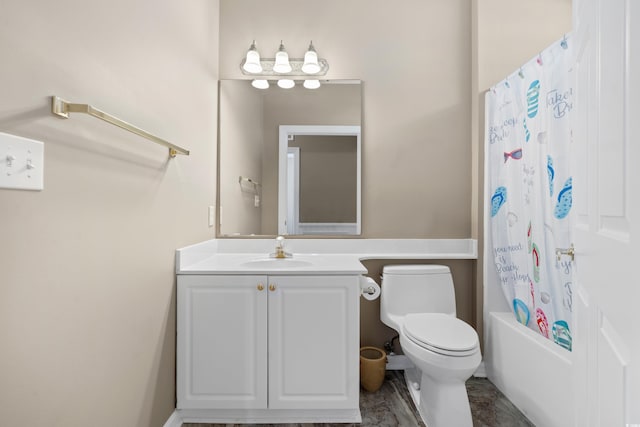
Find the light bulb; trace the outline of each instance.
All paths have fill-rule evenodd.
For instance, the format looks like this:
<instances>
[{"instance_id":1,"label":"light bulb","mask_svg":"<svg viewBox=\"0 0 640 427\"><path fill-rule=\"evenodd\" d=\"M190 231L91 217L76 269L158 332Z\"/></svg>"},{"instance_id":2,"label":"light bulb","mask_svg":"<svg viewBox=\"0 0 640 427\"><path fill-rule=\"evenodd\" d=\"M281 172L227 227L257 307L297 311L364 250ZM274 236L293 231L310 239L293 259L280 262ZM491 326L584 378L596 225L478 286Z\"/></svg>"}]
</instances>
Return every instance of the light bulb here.
<instances>
[{"instance_id":1,"label":"light bulb","mask_svg":"<svg viewBox=\"0 0 640 427\"><path fill-rule=\"evenodd\" d=\"M321 85L319 80L314 79L312 80L304 80L303 86L308 89L316 89L320 87L320 85Z\"/></svg>"},{"instance_id":2,"label":"light bulb","mask_svg":"<svg viewBox=\"0 0 640 427\"><path fill-rule=\"evenodd\" d=\"M256 74L262 72L262 67L260 61L260 57L259 53L256 48L255 41L253 41L250 48L247 52L245 62L243 65L244 70L249 73Z\"/></svg>"},{"instance_id":3,"label":"light bulb","mask_svg":"<svg viewBox=\"0 0 640 427\"><path fill-rule=\"evenodd\" d=\"M254 79L251 84L254 88L261 89L267 89L269 88L269 84L267 80L261 79Z\"/></svg>"},{"instance_id":4,"label":"light bulb","mask_svg":"<svg viewBox=\"0 0 640 427\"><path fill-rule=\"evenodd\" d=\"M293 88L295 86L295 82L293 80L289 79L282 79L278 80L277 84L280 88L287 89Z\"/></svg>"},{"instance_id":5,"label":"light bulb","mask_svg":"<svg viewBox=\"0 0 640 427\"><path fill-rule=\"evenodd\" d=\"M282 40L278 50L275 56L275 63L273 67L273 71L277 73L288 73L292 71L292 68L289 62L289 58L287 53L282 42Z\"/></svg>"},{"instance_id":6,"label":"light bulb","mask_svg":"<svg viewBox=\"0 0 640 427\"><path fill-rule=\"evenodd\" d=\"M318 62L318 56L311 41L308 49L304 56L304 62L301 69L304 73L310 74L314 74L319 72L321 68Z\"/></svg>"}]
</instances>

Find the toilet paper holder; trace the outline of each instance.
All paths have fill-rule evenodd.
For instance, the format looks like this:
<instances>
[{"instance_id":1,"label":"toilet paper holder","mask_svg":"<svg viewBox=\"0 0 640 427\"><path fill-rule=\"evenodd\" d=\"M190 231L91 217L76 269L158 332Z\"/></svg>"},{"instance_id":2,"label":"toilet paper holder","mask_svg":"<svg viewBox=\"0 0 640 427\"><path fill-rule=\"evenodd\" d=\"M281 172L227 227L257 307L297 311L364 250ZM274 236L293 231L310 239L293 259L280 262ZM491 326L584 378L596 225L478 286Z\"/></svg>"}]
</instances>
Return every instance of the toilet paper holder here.
<instances>
[{"instance_id":1,"label":"toilet paper holder","mask_svg":"<svg viewBox=\"0 0 640 427\"><path fill-rule=\"evenodd\" d=\"M379 285L371 278L362 276L360 282L360 292L363 297L368 300L372 300L377 299L380 295L381 290Z\"/></svg>"},{"instance_id":2,"label":"toilet paper holder","mask_svg":"<svg viewBox=\"0 0 640 427\"><path fill-rule=\"evenodd\" d=\"M363 286L361 287L362 291L362 293L370 295L374 295L376 292L376 290L374 286L368 285L370 286Z\"/></svg>"}]
</instances>

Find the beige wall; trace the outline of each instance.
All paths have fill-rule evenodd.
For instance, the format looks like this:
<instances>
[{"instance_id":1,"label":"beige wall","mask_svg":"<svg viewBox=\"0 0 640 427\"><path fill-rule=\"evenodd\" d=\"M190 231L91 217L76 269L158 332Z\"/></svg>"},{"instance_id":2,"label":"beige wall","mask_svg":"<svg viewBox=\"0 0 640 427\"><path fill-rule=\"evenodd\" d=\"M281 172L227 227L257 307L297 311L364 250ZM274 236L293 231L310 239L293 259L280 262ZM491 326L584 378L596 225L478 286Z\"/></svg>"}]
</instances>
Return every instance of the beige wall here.
<instances>
[{"instance_id":1,"label":"beige wall","mask_svg":"<svg viewBox=\"0 0 640 427\"><path fill-rule=\"evenodd\" d=\"M363 143L362 228L364 237L426 238L465 238L470 236L471 187L470 154L471 13L469 2L462 0L432 1L410 0L397 7L384 0L328 0L312 3L295 0L221 0L220 45L220 77L225 78L243 78L238 65L254 38L263 57L273 57L281 38L292 57L301 57L312 39L320 57L326 58L330 64L327 79L363 79Z\"/></svg>"},{"instance_id":2,"label":"beige wall","mask_svg":"<svg viewBox=\"0 0 640 427\"><path fill-rule=\"evenodd\" d=\"M454 282L456 297L456 308L457 316L474 326L474 303L472 299L463 296L473 294L473 264L465 260L368 260L363 262L368 271L367 276L371 277L379 284L381 283L380 276L385 265L413 264L436 264L445 265L450 268ZM384 324L379 320L380 299L368 301L361 297L360 330L361 345L371 345L383 348L384 343L391 340L398 333ZM396 353L403 353L397 341L394 341Z\"/></svg>"},{"instance_id":3,"label":"beige wall","mask_svg":"<svg viewBox=\"0 0 640 427\"><path fill-rule=\"evenodd\" d=\"M471 126L471 5L464 0L436 1L409 0L396 7L382 0L327 0L315 7L297 0L276 0L268 2L253 0L221 0L220 55L220 75L224 78L243 78L238 66L251 41L255 39L263 57L272 57L281 38L293 58L302 56L311 38L320 56L326 58L330 65L327 79L363 79L362 156L362 228L364 237L393 238L467 238L471 236L472 191ZM475 283L471 271L475 263L471 261L454 261L458 315L475 325ZM394 333L379 321L379 302L361 302L361 344L380 345ZM385 261L370 261L365 264L372 276L378 276Z\"/></svg>"},{"instance_id":4,"label":"beige wall","mask_svg":"<svg viewBox=\"0 0 640 427\"><path fill-rule=\"evenodd\" d=\"M294 141L289 143L289 147L300 147L300 179L299 217L300 222L313 223L355 223L357 216L357 136L297 135Z\"/></svg>"},{"instance_id":5,"label":"beige wall","mask_svg":"<svg viewBox=\"0 0 640 427\"><path fill-rule=\"evenodd\" d=\"M101 3L72 0L31 2L4 0L0 28L2 99L0 103L0 131L45 141L45 191L39 192L0 190L0 265L0 337L3 346L0 367L0 418L8 425L51 426L161 426L174 408L175 282L172 263L175 248L210 238L214 230L206 226L207 207L214 201L218 38L218 8L215 0L181 2L116 0ZM301 56L310 38L331 65L328 78L363 78L363 230L365 237L480 238L481 150L481 92L565 32L570 25L569 0L530 2L503 0L405 1L400 8L381 0L329 0L316 4L294 0L221 0L220 77L241 78L238 65L252 38L267 57L283 38L293 56ZM166 150L86 116L62 121L49 114L48 97L54 93L77 102L88 102L192 150L192 155L166 161ZM472 262L452 261L460 317L477 320L482 288L473 288ZM390 333L379 323L376 302L363 302L363 343L380 345ZM370 275L377 276L384 262L367 261ZM548 35L538 39L532 27Z\"/></svg>"},{"instance_id":6,"label":"beige wall","mask_svg":"<svg viewBox=\"0 0 640 427\"><path fill-rule=\"evenodd\" d=\"M269 94L265 96L264 139L263 162L263 199L264 205L262 223L262 234L273 235L278 234L278 164L279 142L279 125L361 125L362 115L362 86L358 84L325 84L321 88L311 91L298 85L294 88L286 91L275 88L269 90Z\"/></svg>"},{"instance_id":7,"label":"beige wall","mask_svg":"<svg viewBox=\"0 0 640 427\"><path fill-rule=\"evenodd\" d=\"M478 54L478 62L477 77L479 90L483 91L502 80L551 44L571 32L571 0L542 0L530 1L496 0L478 0L477 15L478 25L476 39Z\"/></svg>"},{"instance_id":8,"label":"beige wall","mask_svg":"<svg viewBox=\"0 0 640 427\"><path fill-rule=\"evenodd\" d=\"M219 145L219 161L221 162L219 178L219 202L224 201L220 213L221 230L230 235L244 235L261 234L262 200L259 206L255 206L255 195L262 199L262 186L253 185L245 181L240 182L239 177L242 176L260 184L262 180L263 134L263 97L260 91L243 81L223 81L219 87L219 137L228 143Z\"/></svg>"},{"instance_id":9,"label":"beige wall","mask_svg":"<svg viewBox=\"0 0 640 427\"><path fill-rule=\"evenodd\" d=\"M44 191L35 192L0 189L0 350L0 424L8 426L53 427L105 426L162 426L175 406L175 294L174 249L213 237L213 229L207 226L207 207L214 203L217 78L217 32L218 8L216 0L87 2L79 0L41 1L5 0L0 7L0 38L2 97L0 101L0 131L40 140L45 144ZM74 115L67 121L51 116L48 97L55 94L74 102L91 104L191 150L191 156L167 160L167 150L91 117Z\"/></svg>"},{"instance_id":10,"label":"beige wall","mask_svg":"<svg viewBox=\"0 0 640 427\"><path fill-rule=\"evenodd\" d=\"M478 238L482 248L483 135L483 92L571 29L571 0L542 0L534 2L491 0L425 2L416 0L403 3L403 7L390 8L386 2L358 0L346 2L335 0L323 2L322 7L312 8L294 0L279 0L266 3L253 0L221 0L220 75L226 78L242 78L238 65L251 40L256 39L263 57L271 57L282 38L291 56L301 56L311 38L320 56L327 58L331 66L327 78L363 79L363 236L370 237ZM452 268L456 286L458 314L482 332L482 256L478 262L435 260ZM379 302L363 301L361 305L361 339L363 344L380 346L395 333L379 322ZM365 263L370 276L378 280L383 265L391 262L373 260Z\"/></svg>"}]
</instances>

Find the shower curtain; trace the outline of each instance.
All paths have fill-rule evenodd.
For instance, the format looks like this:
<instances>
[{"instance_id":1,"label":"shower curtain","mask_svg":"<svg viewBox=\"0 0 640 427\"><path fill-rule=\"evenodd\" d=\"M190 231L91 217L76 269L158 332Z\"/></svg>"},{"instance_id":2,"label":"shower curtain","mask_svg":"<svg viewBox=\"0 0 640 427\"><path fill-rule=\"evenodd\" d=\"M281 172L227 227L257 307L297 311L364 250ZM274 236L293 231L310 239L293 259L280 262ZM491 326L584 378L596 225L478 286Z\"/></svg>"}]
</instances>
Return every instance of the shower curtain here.
<instances>
[{"instance_id":1,"label":"shower curtain","mask_svg":"<svg viewBox=\"0 0 640 427\"><path fill-rule=\"evenodd\" d=\"M569 248L571 244L570 214L572 205L572 179L569 168L571 137L571 113L574 95L570 71L572 57L570 40L566 37L551 46L487 92L485 100L486 111L485 150L488 184L488 219L491 232L493 253L485 256L493 258L503 292L518 321L570 351L572 343L572 264L569 256L556 256L556 248Z\"/></svg>"}]
</instances>

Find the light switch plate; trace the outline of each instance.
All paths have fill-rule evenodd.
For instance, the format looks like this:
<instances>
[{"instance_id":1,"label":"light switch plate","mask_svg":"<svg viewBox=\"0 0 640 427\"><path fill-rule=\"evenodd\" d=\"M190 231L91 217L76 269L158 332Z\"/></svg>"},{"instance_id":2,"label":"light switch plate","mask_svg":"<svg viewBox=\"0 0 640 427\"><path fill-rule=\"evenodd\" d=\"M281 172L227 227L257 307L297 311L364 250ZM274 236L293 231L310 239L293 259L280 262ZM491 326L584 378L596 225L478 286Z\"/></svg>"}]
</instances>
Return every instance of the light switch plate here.
<instances>
[{"instance_id":1,"label":"light switch plate","mask_svg":"<svg viewBox=\"0 0 640 427\"><path fill-rule=\"evenodd\" d=\"M43 190L44 172L44 144L41 142L22 137L0 132L0 188L32 190Z\"/></svg>"}]
</instances>

